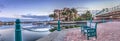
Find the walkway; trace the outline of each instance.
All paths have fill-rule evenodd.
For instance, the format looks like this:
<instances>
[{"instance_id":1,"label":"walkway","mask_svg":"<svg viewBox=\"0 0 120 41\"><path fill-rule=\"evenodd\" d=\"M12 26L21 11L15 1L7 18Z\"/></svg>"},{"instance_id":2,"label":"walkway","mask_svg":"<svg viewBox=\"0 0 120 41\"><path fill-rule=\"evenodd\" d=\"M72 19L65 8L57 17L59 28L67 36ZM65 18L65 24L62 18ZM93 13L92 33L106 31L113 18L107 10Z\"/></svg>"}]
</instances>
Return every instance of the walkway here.
<instances>
[{"instance_id":1,"label":"walkway","mask_svg":"<svg viewBox=\"0 0 120 41\"><path fill-rule=\"evenodd\" d=\"M107 23L102 23L98 24L97 33L98 31L97 35L98 35L97 39L93 38L90 38L90 40L87 40L86 36L85 36L82 34L81 33L80 28L78 28L66 29L59 32L60 31L56 31L41 39L36 40L39 41L120 41L120 22L109 22Z\"/></svg>"},{"instance_id":2,"label":"walkway","mask_svg":"<svg viewBox=\"0 0 120 41\"><path fill-rule=\"evenodd\" d=\"M86 40L87 38L82 34L81 33L79 29L72 30L67 32L66 37L65 35L64 41L120 41L120 24L119 26L120 22L110 22L108 23L104 23L98 24L98 29L97 27L98 31L97 29L98 34L97 32L98 36L98 38L97 39L93 38L89 39L91 40Z\"/></svg>"}]
</instances>

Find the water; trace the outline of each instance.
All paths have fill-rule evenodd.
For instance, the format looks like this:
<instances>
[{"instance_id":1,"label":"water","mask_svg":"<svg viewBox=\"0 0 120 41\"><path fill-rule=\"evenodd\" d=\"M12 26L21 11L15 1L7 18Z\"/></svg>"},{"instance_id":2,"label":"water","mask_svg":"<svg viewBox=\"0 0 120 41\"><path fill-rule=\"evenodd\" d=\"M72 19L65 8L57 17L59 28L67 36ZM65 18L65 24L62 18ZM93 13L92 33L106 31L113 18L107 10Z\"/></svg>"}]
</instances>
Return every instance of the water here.
<instances>
[{"instance_id":1,"label":"water","mask_svg":"<svg viewBox=\"0 0 120 41\"><path fill-rule=\"evenodd\" d=\"M23 36L23 41L34 41L40 38L41 38L48 35L50 33L49 30L52 26L49 25L39 25L40 26L32 25L32 24L23 24L21 26L22 27L22 36ZM14 25L2 25L2 26L0 25L0 39L2 38L2 40L4 40L4 41L14 41L14 33L15 33L15 28ZM20 18L20 21L50 21L52 19L47 16L29 16L29 17L27 16L27 17ZM10 21L15 21L16 20L16 18L0 17L0 21L2 21L2 22L10 22ZM32 19L23 19L23 18L32 18ZM0 41L1 41L1 40Z\"/></svg>"},{"instance_id":2,"label":"water","mask_svg":"<svg viewBox=\"0 0 120 41\"><path fill-rule=\"evenodd\" d=\"M23 41L34 41L38 39L48 35L50 33L49 30L51 26L49 25L42 25L36 26L38 25L25 24L20 25L22 26L22 33ZM4 25L0 26L0 32L1 36L0 37L3 37L1 38L5 41L14 41L14 36L15 30L14 25Z\"/></svg>"}]
</instances>

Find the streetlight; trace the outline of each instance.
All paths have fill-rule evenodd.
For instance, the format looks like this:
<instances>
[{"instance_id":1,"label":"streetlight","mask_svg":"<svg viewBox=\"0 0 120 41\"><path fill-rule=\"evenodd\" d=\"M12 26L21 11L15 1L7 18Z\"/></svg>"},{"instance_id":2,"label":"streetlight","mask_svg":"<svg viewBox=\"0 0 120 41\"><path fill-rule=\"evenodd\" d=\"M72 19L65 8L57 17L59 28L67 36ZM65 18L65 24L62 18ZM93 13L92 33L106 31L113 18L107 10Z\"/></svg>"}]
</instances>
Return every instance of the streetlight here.
<instances>
[{"instance_id":1,"label":"streetlight","mask_svg":"<svg viewBox=\"0 0 120 41\"><path fill-rule=\"evenodd\" d=\"M61 31L60 24L60 12L59 10L58 22L58 26L57 31Z\"/></svg>"}]
</instances>

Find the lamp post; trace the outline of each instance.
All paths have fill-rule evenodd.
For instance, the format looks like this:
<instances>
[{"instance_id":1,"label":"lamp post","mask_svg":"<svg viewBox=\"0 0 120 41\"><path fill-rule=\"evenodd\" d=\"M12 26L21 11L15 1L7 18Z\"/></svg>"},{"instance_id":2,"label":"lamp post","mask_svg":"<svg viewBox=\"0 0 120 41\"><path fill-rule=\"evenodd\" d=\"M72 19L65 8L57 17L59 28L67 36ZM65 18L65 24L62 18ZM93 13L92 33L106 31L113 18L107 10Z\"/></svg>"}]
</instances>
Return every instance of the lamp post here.
<instances>
[{"instance_id":1,"label":"lamp post","mask_svg":"<svg viewBox=\"0 0 120 41\"><path fill-rule=\"evenodd\" d=\"M21 19L16 19L15 24L16 22L15 27L15 41L22 41L22 36L21 31L20 20Z\"/></svg>"},{"instance_id":2,"label":"lamp post","mask_svg":"<svg viewBox=\"0 0 120 41\"><path fill-rule=\"evenodd\" d=\"M57 31L61 31L60 24L60 10L59 12L59 17L58 15L59 20L58 18L58 24Z\"/></svg>"}]
</instances>

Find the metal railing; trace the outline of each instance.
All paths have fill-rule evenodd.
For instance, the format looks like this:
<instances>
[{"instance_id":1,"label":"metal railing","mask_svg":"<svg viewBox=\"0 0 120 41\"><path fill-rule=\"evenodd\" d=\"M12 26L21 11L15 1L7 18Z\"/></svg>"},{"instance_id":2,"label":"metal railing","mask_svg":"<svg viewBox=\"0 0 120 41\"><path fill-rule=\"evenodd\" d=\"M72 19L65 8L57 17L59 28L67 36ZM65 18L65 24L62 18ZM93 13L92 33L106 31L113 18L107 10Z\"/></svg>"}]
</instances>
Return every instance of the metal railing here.
<instances>
[{"instance_id":1,"label":"metal railing","mask_svg":"<svg viewBox=\"0 0 120 41\"><path fill-rule=\"evenodd\" d=\"M120 11L120 5L110 8L106 8L102 10L95 14L98 15L105 14L110 12L119 11Z\"/></svg>"}]
</instances>

